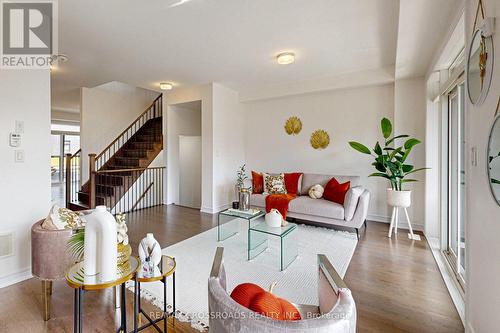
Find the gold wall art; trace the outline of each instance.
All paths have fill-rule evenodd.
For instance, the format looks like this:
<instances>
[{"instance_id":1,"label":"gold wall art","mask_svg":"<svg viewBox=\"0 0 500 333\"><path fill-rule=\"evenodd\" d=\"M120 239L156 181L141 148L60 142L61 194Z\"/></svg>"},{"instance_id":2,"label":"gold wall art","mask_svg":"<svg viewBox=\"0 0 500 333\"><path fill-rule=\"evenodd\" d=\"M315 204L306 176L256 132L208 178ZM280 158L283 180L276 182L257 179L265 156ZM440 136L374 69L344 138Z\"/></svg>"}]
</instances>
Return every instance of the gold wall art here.
<instances>
[{"instance_id":1,"label":"gold wall art","mask_svg":"<svg viewBox=\"0 0 500 333\"><path fill-rule=\"evenodd\" d=\"M315 149L322 149L326 148L329 144L330 143L330 139L329 135L326 131L322 130L316 130L316 131L312 133L310 140L311 146Z\"/></svg>"},{"instance_id":2,"label":"gold wall art","mask_svg":"<svg viewBox=\"0 0 500 333\"><path fill-rule=\"evenodd\" d=\"M288 135L295 135L299 134L302 128L302 124L301 119L295 116L291 116L293 117L288 118L284 126L285 130Z\"/></svg>"}]
</instances>

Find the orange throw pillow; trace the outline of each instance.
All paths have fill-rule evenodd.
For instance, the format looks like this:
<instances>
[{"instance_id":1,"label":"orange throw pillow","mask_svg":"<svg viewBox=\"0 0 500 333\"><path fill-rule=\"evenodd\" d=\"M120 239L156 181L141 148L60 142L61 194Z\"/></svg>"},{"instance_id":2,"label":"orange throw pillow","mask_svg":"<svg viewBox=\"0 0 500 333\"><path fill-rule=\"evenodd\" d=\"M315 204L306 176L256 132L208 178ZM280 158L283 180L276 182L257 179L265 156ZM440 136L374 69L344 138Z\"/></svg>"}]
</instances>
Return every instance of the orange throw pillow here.
<instances>
[{"instance_id":1,"label":"orange throw pillow","mask_svg":"<svg viewBox=\"0 0 500 333\"><path fill-rule=\"evenodd\" d=\"M239 285L232 291L231 296L237 303L253 311L276 320L302 320L299 312L295 306L286 300L279 298L272 294L272 290L276 283L273 283L270 287L270 292L266 291L259 286L251 283L244 283Z\"/></svg>"},{"instance_id":2,"label":"orange throw pillow","mask_svg":"<svg viewBox=\"0 0 500 333\"><path fill-rule=\"evenodd\" d=\"M285 173L284 176L285 186L288 194L297 194L299 185L298 182L303 173L299 173L295 172L297 173Z\"/></svg>"},{"instance_id":3,"label":"orange throw pillow","mask_svg":"<svg viewBox=\"0 0 500 333\"><path fill-rule=\"evenodd\" d=\"M252 193L255 194L262 194L263 192L263 175L254 171L252 171Z\"/></svg>"},{"instance_id":4,"label":"orange throw pillow","mask_svg":"<svg viewBox=\"0 0 500 333\"><path fill-rule=\"evenodd\" d=\"M333 177L326 185L324 189L323 198L330 201L338 203L343 205L345 200L345 196L350 187L350 181L341 184Z\"/></svg>"}]
</instances>

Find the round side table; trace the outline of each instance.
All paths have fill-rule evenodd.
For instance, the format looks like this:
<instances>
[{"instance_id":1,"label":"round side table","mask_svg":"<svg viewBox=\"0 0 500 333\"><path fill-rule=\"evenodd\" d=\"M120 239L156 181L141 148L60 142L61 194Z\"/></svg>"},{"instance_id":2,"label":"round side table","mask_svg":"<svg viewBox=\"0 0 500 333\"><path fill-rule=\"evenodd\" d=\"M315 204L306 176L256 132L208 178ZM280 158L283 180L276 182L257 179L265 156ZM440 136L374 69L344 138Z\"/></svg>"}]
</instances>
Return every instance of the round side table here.
<instances>
[{"instance_id":1,"label":"round side table","mask_svg":"<svg viewBox=\"0 0 500 333\"><path fill-rule=\"evenodd\" d=\"M142 263L136 274L135 283L136 281L134 309L134 323L138 322L138 318L141 314L149 321L134 331L140 331L153 325L159 333L167 333L167 321L169 316L175 316L176 307L175 304L175 277L176 263L175 258L169 256L163 255L160 264L151 271L148 263ZM154 282L160 280L163 284L163 315L159 318L152 319L141 307L141 283L150 282ZM172 299L173 311L170 313L167 312L167 277L172 276L172 289L173 295ZM163 320L163 332L157 324Z\"/></svg>"},{"instance_id":2,"label":"round side table","mask_svg":"<svg viewBox=\"0 0 500 333\"><path fill-rule=\"evenodd\" d=\"M66 274L66 280L68 285L75 289L74 298L74 333L83 333L83 291L101 290L121 285L121 324L117 331L118 332L126 332L126 292L125 283L132 278L136 279L137 274L136 273L140 267L140 262L138 258L132 256L129 257L128 266L123 267L119 272L115 280L108 281L104 281L101 279L99 274L90 276L84 274L84 270L83 261L72 265Z\"/></svg>"}]
</instances>

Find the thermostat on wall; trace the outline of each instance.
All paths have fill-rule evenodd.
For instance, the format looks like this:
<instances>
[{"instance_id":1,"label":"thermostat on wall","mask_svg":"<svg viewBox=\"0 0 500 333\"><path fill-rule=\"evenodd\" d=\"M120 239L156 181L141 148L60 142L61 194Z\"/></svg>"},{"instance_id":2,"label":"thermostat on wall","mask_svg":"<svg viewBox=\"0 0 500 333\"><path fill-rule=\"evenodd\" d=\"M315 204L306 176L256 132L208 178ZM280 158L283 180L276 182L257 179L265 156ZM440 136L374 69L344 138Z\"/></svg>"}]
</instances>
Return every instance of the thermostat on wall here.
<instances>
[{"instance_id":1,"label":"thermostat on wall","mask_svg":"<svg viewBox=\"0 0 500 333\"><path fill-rule=\"evenodd\" d=\"M21 143L21 134L17 133L10 133L10 138L9 143L11 147L20 147Z\"/></svg>"}]
</instances>

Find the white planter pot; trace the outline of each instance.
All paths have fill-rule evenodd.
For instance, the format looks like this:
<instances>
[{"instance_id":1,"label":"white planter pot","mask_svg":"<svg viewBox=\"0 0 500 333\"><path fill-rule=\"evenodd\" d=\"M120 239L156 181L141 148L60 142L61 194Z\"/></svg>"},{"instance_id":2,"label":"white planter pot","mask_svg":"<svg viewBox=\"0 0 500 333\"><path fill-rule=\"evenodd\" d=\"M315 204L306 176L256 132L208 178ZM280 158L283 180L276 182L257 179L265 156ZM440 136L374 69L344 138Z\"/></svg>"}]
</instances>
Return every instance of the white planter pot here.
<instances>
[{"instance_id":1,"label":"white planter pot","mask_svg":"<svg viewBox=\"0 0 500 333\"><path fill-rule=\"evenodd\" d=\"M388 188L387 191L387 201L390 206L394 207L398 207L407 208L411 206L411 191L407 190L401 191L397 191L390 188Z\"/></svg>"}]
</instances>

